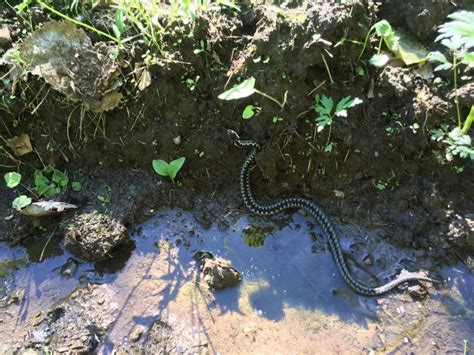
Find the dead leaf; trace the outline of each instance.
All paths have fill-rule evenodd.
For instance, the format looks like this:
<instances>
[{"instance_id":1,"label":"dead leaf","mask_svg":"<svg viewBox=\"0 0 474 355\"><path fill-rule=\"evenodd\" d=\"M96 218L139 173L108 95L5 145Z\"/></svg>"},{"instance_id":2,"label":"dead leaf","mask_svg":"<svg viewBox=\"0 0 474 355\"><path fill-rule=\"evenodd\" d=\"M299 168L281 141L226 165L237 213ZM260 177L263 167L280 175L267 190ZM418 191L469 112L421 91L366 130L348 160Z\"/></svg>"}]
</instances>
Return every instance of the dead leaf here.
<instances>
[{"instance_id":1,"label":"dead leaf","mask_svg":"<svg viewBox=\"0 0 474 355\"><path fill-rule=\"evenodd\" d=\"M20 210L20 213L27 216L40 217L56 214L71 209L75 209L79 207L75 205L63 202L53 201L39 201L31 204Z\"/></svg>"},{"instance_id":2,"label":"dead leaf","mask_svg":"<svg viewBox=\"0 0 474 355\"><path fill-rule=\"evenodd\" d=\"M100 113L105 111L109 111L117 107L123 97L123 94L117 91L112 91L102 97L102 99L98 101L87 102L87 106L89 110L95 113Z\"/></svg>"},{"instance_id":3,"label":"dead leaf","mask_svg":"<svg viewBox=\"0 0 474 355\"><path fill-rule=\"evenodd\" d=\"M147 87L151 85L151 75L147 68L145 66L145 68L141 70L141 73L137 82L138 89L141 91L145 90Z\"/></svg>"},{"instance_id":4,"label":"dead leaf","mask_svg":"<svg viewBox=\"0 0 474 355\"><path fill-rule=\"evenodd\" d=\"M388 48L395 54L397 58L401 59L406 65L410 65L418 63L422 63L426 61L428 53L426 49L418 40L408 33L400 29L397 29L393 38L385 39L385 44L386 42Z\"/></svg>"},{"instance_id":5,"label":"dead leaf","mask_svg":"<svg viewBox=\"0 0 474 355\"><path fill-rule=\"evenodd\" d=\"M214 51L212 51L212 56L215 61L220 65L224 65L223 64L218 54Z\"/></svg>"},{"instance_id":6,"label":"dead leaf","mask_svg":"<svg viewBox=\"0 0 474 355\"><path fill-rule=\"evenodd\" d=\"M7 139L7 144L13 151L16 156L22 156L32 151L32 147L29 135L25 134L23 134L18 137L10 138L12 139Z\"/></svg>"}]
</instances>

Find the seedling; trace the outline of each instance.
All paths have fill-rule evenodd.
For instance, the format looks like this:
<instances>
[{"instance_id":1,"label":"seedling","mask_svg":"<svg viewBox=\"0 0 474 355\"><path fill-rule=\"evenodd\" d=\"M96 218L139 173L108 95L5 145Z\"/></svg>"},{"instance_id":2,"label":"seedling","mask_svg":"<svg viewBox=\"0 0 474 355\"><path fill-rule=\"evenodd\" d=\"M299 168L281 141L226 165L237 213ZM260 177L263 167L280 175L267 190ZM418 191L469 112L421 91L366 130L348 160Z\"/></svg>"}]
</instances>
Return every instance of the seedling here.
<instances>
[{"instance_id":1,"label":"seedling","mask_svg":"<svg viewBox=\"0 0 474 355\"><path fill-rule=\"evenodd\" d=\"M102 206L104 206L110 203L112 198L112 189L110 186L106 185L105 186L105 190L103 194L97 196L98 200L101 202Z\"/></svg>"},{"instance_id":2,"label":"seedling","mask_svg":"<svg viewBox=\"0 0 474 355\"><path fill-rule=\"evenodd\" d=\"M410 37L404 32L398 30L394 30L388 21L382 20L373 25L368 32L365 39L364 44L358 59L359 60L363 54L367 45L370 34L375 30L376 33L380 38L376 54L369 59L369 63L375 66L380 67L384 66L389 61L389 57L381 52L382 42L384 42L387 48L398 58L399 58L407 65L424 62L428 53L424 47L414 39Z\"/></svg>"},{"instance_id":3,"label":"seedling","mask_svg":"<svg viewBox=\"0 0 474 355\"><path fill-rule=\"evenodd\" d=\"M459 65L462 64L469 66L474 66L474 52L470 51L474 44L474 12L466 11L459 11L447 16L454 21L443 23L438 30L440 34L435 40L438 41L450 50L452 57L452 62L447 59L440 51L432 52L428 55L428 60L440 63L433 71L446 70L453 70L454 99L456 108L457 121L457 125L449 134L446 129L436 130L432 130L432 139L436 141L441 141L447 145L445 156L448 161L452 160L454 155L458 155L462 158L467 158L474 159L474 148L472 144L470 136L467 134L474 120L474 105L472 105L469 114L462 123L461 113L458 96L458 73Z\"/></svg>"},{"instance_id":4,"label":"seedling","mask_svg":"<svg viewBox=\"0 0 474 355\"><path fill-rule=\"evenodd\" d=\"M452 63L439 51L429 53L428 60L440 63L433 71L446 70L453 70L453 81L455 93L455 102L457 114L457 126L461 129L463 134L467 133L472 123L474 115L473 108L462 126L460 109L458 97L458 65L463 64L470 66L474 66L474 52L468 50L474 46L474 12L464 11L459 11L447 16L454 20L443 24L438 29L440 34L436 39L449 49L452 55Z\"/></svg>"},{"instance_id":5,"label":"seedling","mask_svg":"<svg viewBox=\"0 0 474 355\"><path fill-rule=\"evenodd\" d=\"M4 179L6 183L8 188L13 188L17 186L21 181L21 174L20 174L16 172L9 172L4 175Z\"/></svg>"},{"instance_id":6,"label":"seedling","mask_svg":"<svg viewBox=\"0 0 474 355\"><path fill-rule=\"evenodd\" d=\"M69 180L67 174L49 166L41 170L36 170L34 174L34 178L36 190L39 196L43 196L49 198L65 190L68 184Z\"/></svg>"},{"instance_id":7,"label":"seedling","mask_svg":"<svg viewBox=\"0 0 474 355\"><path fill-rule=\"evenodd\" d=\"M194 79L191 77L187 77L183 76L182 79L183 83L191 90L189 91L194 91L196 87L199 80L200 80L200 76L198 74Z\"/></svg>"},{"instance_id":8,"label":"seedling","mask_svg":"<svg viewBox=\"0 0 474 355\"><path fill-rule=\"evenodd\" d=\"M8 188L14 188L20 184L22 176L19 173L15 172L9 172L4 175L4 179ZM25 195L23 195L16 197L12 202L12 208L13 208L19 211L20 210L25 207L31 204L32 200L31 199Z\"/></svg>"},{"instance_id":9,"label":"seedling","mask_svg":"<svg viewBox=\"0 0 474 355\"><path fill-rule=\"evenodd\" d=\"M464 172L464 166L454 166L453 169L457 174L460 174Z\"/></svg>"},{"instance_id":10,"label":"seedling","mask_svg":"<svg viewBox=\"0 0 474 355\"><path fill-rule=\"evenodd\" d=\"M255 77L250 77L239 84L228 90L220 94L218 98L222 100L234 100L250 96L255 93L259 94L270 100L274 102L283 110L286 104L288 91L285 91L283 98L283 102L279 101L273 97L263 92L258 90L254 87L255 85Z\"/></svg>"},{"instance_id":11,"label":"seedling","mask_svg":"<svg viewBox=\"0 0 474 355\"><path fill-rule=\"evenodd\" d=\"M153 160L152 163L153 168L155 172L159 175L163 176L167 176L170 178L174 185L176 185L174 180L177 174L180 170L182 167L184 163L186 158L185 157L181 157L175 160L174 160L169 163L163 160Z\"/></svg>"},{"instance_id":12,"label":"seedling","mask_svg":"<svg viewBox=\"0 0 474 355\"><path fill-rule=\"evenodd\" d=\"M253 117L260 109L260 107L258 107L251 105L247 105L244 109L242 113L242 118L246 120L247 120Z\"/></svg>"},{"instance_id":13,"label":"seedling","mask_svg":"<svg viewBox=\"0 0 474 355\"><path fill-rule=\"evenodd\" d=\"M335 109L333 110L334 105L334 101L332 98L325 95L321 96L317 95L315 96L314 111L319 114L316 118L317 132L323 131L326 126L329 126L329 132L326 145L325 151L332 151L332 145L330 145L331 133L331 128L333 121L334 117L347 117L347 109L348 109L362 103L362 100L358 98L353 98L350 96L345 97L338 102Z\"/></svg>"},{"instance_id":14,"label":"seedling","mask_svg":"<svg viewBox=\"0 0 474 355\"><path fill-rule=\"evenodd\" d=\"M78 181L73 181L71 185L73 191L77 192L81 191L82 187L82 184Z\"/></svg>"},{"instance_id":15,"label":"seedling","mask_svg":"<svg viewBox=\"0 0 474 355\"><path fill-rule=\"evenodd\" d=\"M19 196L12 201L12 207L18 211L19 211L32 203L32 199L26 196L26 195L23 195Z\"/></svg>"},{"instance_id":16,"label":"seedling","mask_svg":"<svg viewBox=\"0 0 474 355\"><path fill-rule=\"evenodd\" d=\"M283 118L282 117L274 116L273 115L272 122L275 124L283 121Z\"/></svg>"},{"instance_id":17,"label":"seedling","mask_svg":"<svg viewBox=\"0 0 474 355\"><path fill-rule=\"evenodd\" d=\"M199 43L199 48L193 50L193 53L197 55L201 54L205 54L210 55L206 50L206 48L205 44L203 40L200 40Z\"/></svg>"},{"instance_id":18,"label":"seedling","mask_svg":"<svg viewBox=\"0 0 474 355\"><path fill-rule=\"evenodd\" d=\"M445 152L445 157L447 161L453 161L454 156L458 155L462 158L466 158L468 157L472 160L474 160L474 150L470 136L466 134L463 134L462 130L458 127L455 127L452 131L448 132L448 128L447 125L442 125L441 129L435 129L431 131L432 134L431 139L435 141L440 141L447 145Z\"/></svg>"}]
</instances>

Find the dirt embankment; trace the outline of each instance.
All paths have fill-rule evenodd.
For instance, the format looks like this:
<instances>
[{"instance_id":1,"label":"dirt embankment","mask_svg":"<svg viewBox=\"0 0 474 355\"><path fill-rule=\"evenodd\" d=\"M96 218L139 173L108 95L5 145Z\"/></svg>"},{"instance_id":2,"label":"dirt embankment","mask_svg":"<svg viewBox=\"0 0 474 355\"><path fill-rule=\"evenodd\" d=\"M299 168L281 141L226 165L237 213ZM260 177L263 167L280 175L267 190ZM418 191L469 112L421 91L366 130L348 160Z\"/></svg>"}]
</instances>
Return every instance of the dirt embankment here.
<instances>
[{"instance_id":1,"label":"dirt embankment","mask_svg":"<svg viewBox=\"0 0 474 355\"><path fill-rule=\"evenodd\" d=\"M165 52L155 64L146 66L152 82L143 92L137 89L136 66L147 54L145 45L139 43L118 53L122 85L119 89L123 97L117 109L97 114L84 112L35 76L29 75L26 82L18 83L16 98L11 96L11 81L1 84L2 105L0 132L5 139L27 133L32 141L35 151L13 161L3 141L2 165L19 167L28 187L34 187L33 172L43 164L54 166L82 184L80 191L64 190L57 198L82 206L78 214L97 210L109 213L128 226L149 216L160 207L170 205L193 209L197 220L205 225L217 220L224 209L240 207L237 179L244 152L232 146L225 133L229 127L245 138L254 139L263 145L252 180L256 195L272 199L282 195L306 194L315 198L331 215L344 223L357 224L379 230L378 236L400 245L429 250L443 262L460 257L469 264L473 249L473 163L465 159L442 165L436 158L444 148L430 140L430 130L445 122L454 124L453 86L448 76L442 78L447 85L437 85L396 62L380 69L366 65L366 59L374 52L370 47L359 61L363 39L373 23L385 17L394 26L404 27L431 49L435 49L436 26L445 21L448 14L467 5L445 1L424 4L422 8L414 2L387 1L379 7L362 0L343 5L329 4L300 5L296 0L283 10L275 6L244 6L240 12L215 8L200 14L195 21L166 37ZM316 94L332 97L335 102L346 96L358 97L364 102L348 110L348 117L336 117L331 127L331 151L323 151L328 142L328 129L316 133L314 103ZM0 236L3 240L16 241L37 232L38 223L30 218L11 214L10 203L20 190L0 189L2 214ZM283 110L272 101L257 95L236 101L222 101L216 97L235 82L254 76L258 89L281 101L287 91L287 101ZM153 159L169 160L185 156L187 161L178 176L179 187L154 174L151 165ZM10 8L0 4L1 17L13 19L7 24L12 41L2 44L4 50L23 40L25 25ZM100 29L111 19L111 9L91 10L93 23ZM246 121L241 118L242 110L249 104L259 107L256 117ZM32 9L32 25L49 21L44 14ZM42 221L41 226L52 231L58 223L58 219ZM466 114L471 103L461 96L462 112ZM88 33L96 44L100 39L94 33ZM0 66L2 77L11 68ZM1 172L13 170L2 166Z\"/></svg>"}]
</instances>

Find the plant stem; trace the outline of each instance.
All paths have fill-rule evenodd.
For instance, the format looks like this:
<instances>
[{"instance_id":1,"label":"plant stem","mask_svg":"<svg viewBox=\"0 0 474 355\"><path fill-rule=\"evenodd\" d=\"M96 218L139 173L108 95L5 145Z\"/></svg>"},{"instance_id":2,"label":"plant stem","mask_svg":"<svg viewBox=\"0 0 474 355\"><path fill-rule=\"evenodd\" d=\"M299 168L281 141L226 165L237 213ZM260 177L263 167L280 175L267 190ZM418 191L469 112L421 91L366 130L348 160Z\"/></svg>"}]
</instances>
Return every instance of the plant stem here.
<instances>
[{"instance_id":1,"label":"plant stem","mask_svg":"<svg viewBox=\"0 0 474 355\"><path fill-rule=\"evenodd\" d=\"M380 51L382 50L382 43L383 37L380 37L379 46L377 48L377 54L380 55Z\"/></svg>"},{"instance_id":2,"label":"plant stem","mask_svg":"<svg viewBox=\"0 0 474 355\"><path fill-rule=\"evenodd\" d=\"M331 119L331 124L329 124L329 129L328 136L326 144L326 147L330 142L332 127L332 116Z\"/></svg>"},{"instance_id":3,"label":"plant stem","mask_svg":"<svg viewBox=\"0 0 474 355\"><path fill-rule=\"evenodd\" d=\"M48 10L54 14L67 20L75 24L86 28L98 34L108 38L114 41L119 44L121 44L121 41L114 37L100 30L80 21L74 19L64 14L63 14L52 7L51 7L42 1L40 0L36 0L37 3L44 8Z\"/></svg>"},{"instance_id":4,"label":"plant stem","mask_svg":"<svg viewBox=\"0 0 474 355\"><path fill-rule=\"evenodd\" d=\"M456 53L457 52L453 51L453 72L454 78L455 100L457 115L457 117L458 127L461 128L461 119L459 102L458 98L458 94L457 75L457 64L458 66Z\"/></svg>"},{"instance_id":5,"label":"plant stem","mask_svg":"<svg viewBox=\"0 0 474 355\"><path fill-rule=\"evenodd\" d=\"M367 46L367 45L369 38L370 35L375 28L375 25L373 25L368 31L363 44L363 47L357 59L358 62L361 58Z\"/></svg>"},{"instance_id":6,"label":"plant stem","mask_svg":"<svg viewBox=\"0 0 474 355\"><path fill-rule=\"evenodd\" d=\"M256 93L257 93L271 100L277 104L283 111L284 106L285 105L281 103L277 100L271 96L267 94L256 89L254 89Z\"/></svg>"},{"instance_id":7,"label":"plant stem","mask_svg":"<svg viewBox=\"0 0 474 355\"><path fill-rule=\"evenodd\" d=\"M462 131L463 134L467 134L474 120L474 103L471 107L469 114L465 121L463 126Z\"/></svg>"}]
</instances>

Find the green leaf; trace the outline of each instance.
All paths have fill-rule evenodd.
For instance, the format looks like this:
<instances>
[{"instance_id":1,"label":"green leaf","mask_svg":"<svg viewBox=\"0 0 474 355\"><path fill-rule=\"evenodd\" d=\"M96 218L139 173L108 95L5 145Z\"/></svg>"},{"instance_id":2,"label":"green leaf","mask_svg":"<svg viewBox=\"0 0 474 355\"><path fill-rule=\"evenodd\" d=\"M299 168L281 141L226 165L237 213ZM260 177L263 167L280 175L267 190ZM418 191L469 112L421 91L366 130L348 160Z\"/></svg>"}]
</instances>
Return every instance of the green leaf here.
<instances>
[{"instance_id":1,"label":"green leaf","mask_svg":"<svg viewBox=\"0 0 474 355\"><path fill-rule=\"evenodd\" d=\"M323 95L321 99L321 104L323 108L325 113L330 114L334 104L334 102L332 98L325 95Z\"/></svg>"},{"instance_id":2,"label":"green leaf","mask_svg":"<svg viewBox=\"0 0 474 355\"><path fill-rule=\"evenodd\" d=\"M474 52L464 52L460 53L461 62L464 64L474 66Z\"/></svg>"},{"instance_id":3,"label":"green leaf","mask_svg":"<svg viewBox=\"0 0 474 355\"><path fill-rule=\"evenodd\" d=\"M335 111L335 115L341 117L346 117L347 115L347 109L355 106L363 102L362 100L356 97L357 98L352 98L351 96L347 96L339 101L336 107Z\"/></svg>"},{"instance_id":4,"label":"green leaf","mask_svg":"<svg viewBox=\"0 0 474 355\"><path fill-rule=\"evenodd\" d=\"M451 50L454 51L458 50L462 45L463 43L462 39L458 37L454 37L450 38L444 39L441 41L441 45L442 44Z\"/></svg>"},{"instance_id":5,"label":"green leaf","mask_svg":"<svg viewBox=\"0 0 474 355\"><path fill-rule=\"evenodd\" d=\"M31 198L30 198L25 195L21 195L13 200L12 203L12 207L18 211L27 206L31 204L32 201Z\"/></svg>"},{"instance_id":6,"label":"green leaf","mask_svg":"<svg viewBox=\"0 0 474 355\"><path fill-rule=\"evenodd\" d=\"M63 173L60 171L54 168L52 176L52 181L59 185L61 188L65 188L67 185L69 181L67 174Z\"/></svg>"},{"instance_id":7,"label":"green leaf","mask_svg":"<svg viewBox=\"0 0 474 355\"><path fill-rule=\"evenodd\" d=\"M434 70L434 71L445 70L451 69L453 65L447 59L441 52L437 51L433 52L430 52L427 57L429 61L438 62L443 64L436 66Z\"/></svg>"},{"instance_id":8,"label":"green leaf","mask_svg":"<svg viewBox=\"0 0 474 355\"><path fill-rule=\"evenodd\" d=\"M238 85L220 94L218 98L222 100L234 100L250 96L257 91L254 87L255 83L255 77L250 77Z\"/></svg>"},{"instance_id":9,"label":"green leaf","mask_svg":"<svg viewBox=\"0 0 474 355\"><path fill-rule=\"evenodd\" d=\"M162 160L153 160L152 163L153 168L155 172L159 175L164 176L169 176L169 165L166 161Z\"/></svg>"},{"instance_id":10,"label":"green leaf","mask_svg":"<svg viewBox=\"0 0 474 355\"><path fill-rule=\"evenodd\" d=\"M247 105L243 111L242 116L243 119L248 119L252 118L255 114L255 110L254 112L255 107L252 105Z\"/></svg>"},{"instance_id":11,"label":"green leaf","mask_svg":"<svg viewBox=\"0 0 474 355\"><path fill-rule=\"evenodd\" d=\"M395 54L395 56L403 61L406 65L410 65L426 61L427 56L428 52L425 48L415 37L404 31L399 29L395 33L392 37L384 37L384 41L387 46L391 52Z\"/></svg>"},{"instance_id":12,"label":"green leaf","mask_svg":"<svg viewBox=\"0 0 474 355\"><path fill-rule=\"evenodd\" d=\"M170 177L174 182L174 179L182 167L186 159L185 157L181 157L177 159L170 162L169 165L169 169Z\"/></svg>"},{"instance_id":13,"label":"green leaf","mask_svg":"<svg viewBox=\"0 0 474 355\"><path fill-rule=\"evenodd\" d=\"M448 61L444 54L439 51L433 51L435 52L430 52L428 55L428 60L431 61L435 61L443 63L448 63Z\"/></svg>"},{"instance_id":14,"label":"green leaf","mask_svg":"<svg viewBox=\"0 0 474 355\"><path fill-rule=\"evenodd\" d=\"M394 35L394 32L390 24L387 20L382 20L373 25L378 36L383 37L389 37Z\"/></svg>"},{"instance_id":15,"label":"green leaf","mask_svg":"<svg viewBox=\"0 0 474 355\"><path fill-rule=\"evenodd\" d=\"M431 132L431 140L440 142L445 136L445 132L443 130L439 129L432 129Z\"/></svg>"},{"instance_id":16,"label":"green leaf","mask_svg":"<svg viewBox=\"0 0 474 355\"><path fill-rule=\"evenodd\" d=\"M82 184L78 181L73 181L71 187L72 185L72 190L76 192L77 192L81 191L82 187Z\"/></svg>"},{"instance_id":17,"label":"green leaf","mask_svg":"<svg viewBox=\"0 0 474 355\"><path fill-rule=\"evenodd\" d=\"M317 128L317 132L321 132L325 127L325 126L330 125L332 124L332 120L329 116L323 115L325 116L321 116L316 119Z\"/></svg>"},{"instance_id":18,"label":"green leaf","mask_svg":"<svg viewBox=\"0 0 474 355\"><path fill-rule=\"evenodd\" d=\"M447 16L455 21L445 23L438 27L440 35L434 41L438 41L442 39L449 38L453 39L453 41L444 43L442 44L450 44L449 49L458 49L461 47L470 48L474 46L474 12L462 10L451 14Z\"/></svg>"},{"instance_id":19,"label":"green leaf","mask_svg":"<svg viewBox=\"0 0 474 355\"><path fill-rule=\"evenodd\" d=\"M61 191L60 187L55 184L55 183L50 181L43 173L41 170L36 170L34 174L35 184L36 190L39 195L48 198L53 196L57 194ZM50 171L51 169L46 168L45 171Z\"/></svg>"},{"instance_id":20,"label":"green leaf","mask_svg":"<svg viewBox=\"0 0 474 355\"><path fill-rule=\"evenodd\" d=\"M117 40L120 40L121 36L121 32L120 31L116 25L117 24L113 24L112 27L112 29Z\"/></svg>"},{"instance_id":21,"label":"green leaf","mask_svg":"<svg viewBox=\"0 0 474 355\"><path fill-rule=\"evenodd\" d=\"M474 103L471 107L470 111L464 122L464 124L462 130L462 134L467 134L471 126L474 121Z\"/></svg>"},{"instance_id":22,"label":"green leaf","mask_svg":"<svg viewBox=\"0 0 474 355\"><path fill-rule=\"evenodd\" d=\"M334 145L332 141L331 143L327 144L324 148L324 152L331 153L334 147Z\"/></svg>"},{"instance_id":23,"label":"green leaf","mask_svg":"<svg viewBox=\"0 0 474 355\"><path fill-rule=\"evenodd\" d=\"M21 174L20 174L16 172L9 172L4 175L4 177L5 181L8 188L13 188L17 186L20 183L21 179Z\"/></svg>"},{"instance_id":24,"label":"green leaf","mask_svg":"<svg viewBox=\"0 0 474 355\"><path fill-rule=\"evenodd\" d=\"M17 14L18 12L19 14L23 12L26 8L28 8L33 1L34 0L25 0L20 4L18 6Z\"/></svg>"},{"instance_id":25,"label":"green leaf","mask_svg":"<svg viewBox=\"0 0 474 355\"><path fill-rule=\"evenodd\" d=\"M326 116L324 115L330 116L333 106L333 99L330 97L325 96L324 94L320 100L319 95L316 95L315 100L315 105L314 110L322 116Z\"/></svg>"},{"instance_id":26,"label":"green leaf","mask_svg":"<svg viewBox=\"0 0 474 355\"><path fill-rule=\"evenodd\" d=\"M119 32L119 37L120 35L120 34L126 31L126 27L123 19L124 11L124 9L120 7L119 7L116 12L115 15L115 25L117 29Z\"/></svg>"},{"instance_id":27,"label":"green leaf","mask_svg":"<svg viewBox=\"0 0 474 355\"><path fill-rule=\"evenodd\" d=\"M379 54L374 54L369 60L369 64L376 67L381 67L385 66L388 62L390 58L387 54L383 53Z\"/></svg>"}]
</instances>

